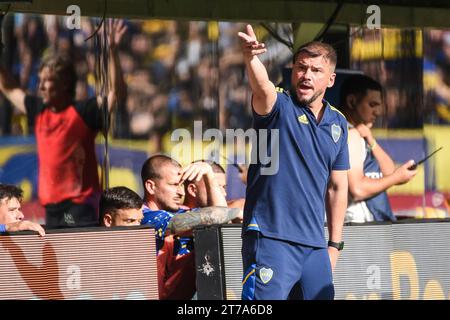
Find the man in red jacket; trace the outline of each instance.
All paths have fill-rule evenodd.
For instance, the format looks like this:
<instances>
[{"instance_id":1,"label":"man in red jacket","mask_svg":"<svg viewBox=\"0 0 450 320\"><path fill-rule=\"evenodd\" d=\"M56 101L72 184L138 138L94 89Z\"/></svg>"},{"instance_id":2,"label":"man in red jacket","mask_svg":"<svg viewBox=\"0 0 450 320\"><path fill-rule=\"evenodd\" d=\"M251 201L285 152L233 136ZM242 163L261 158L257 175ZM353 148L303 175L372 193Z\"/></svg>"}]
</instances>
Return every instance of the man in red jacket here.
<instances>
[{"instance_id":1,"label":"man in red jacket","mask_svg":"<svg viewBox=\"0 0 450 320\"><path fill-rule=\"evenodd\" d=\"M45 207L47 228L60 228L69 227L92 226L97 224L97 213L100 189L95 150L95 137L103 125L100 107L102 100L101 96L80 102L74 102L76 80L76 74L72 62L61 56L51 56L43 61L39 73L39 89L40 97L29 96L22 88L13 85L8 74L4 69L0 69L0 90L11 102L14 106L16 111L27 115L29 125L34 126L37 144L37 151L39 166L39 181L38 192L40 203ZM119 100L124 99L126 89L118 60L117 47L126 29L122 21L110 23L109 34L110 75L111 87L107 99L107 105L110 112Z\"/></svg>"}]
</instances>

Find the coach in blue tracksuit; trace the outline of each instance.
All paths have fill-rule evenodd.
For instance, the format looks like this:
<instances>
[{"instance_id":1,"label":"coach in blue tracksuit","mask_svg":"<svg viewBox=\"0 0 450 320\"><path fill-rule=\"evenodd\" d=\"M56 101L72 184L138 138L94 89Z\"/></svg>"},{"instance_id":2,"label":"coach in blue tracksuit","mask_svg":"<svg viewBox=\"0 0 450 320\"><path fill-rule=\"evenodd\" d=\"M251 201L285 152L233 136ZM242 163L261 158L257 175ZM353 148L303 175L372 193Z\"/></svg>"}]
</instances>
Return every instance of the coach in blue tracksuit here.
<instances>
[{"instance_id":1,"label":"coach in blue tracksuit","mask_svg":"<svg viewBox=\"0 0 450 320\"><path fill-rule=\"evenodd\" d=\"M243 230L243 245L242 250L244 270L242 299L334 299L332 273L343 245L341 241L348 189L347 172L349 165L347 140L348 136L347 123L343 115L323 99L326 89L334 84L336 59L336 53L331 46L316 41L301 47L295 55L291 78L292 88L291 93L276 89L268 77L267 71L257 56L266 51L264 44L258 42L252 28L249 24L245 33L239 32L248 76L253 95L252 100L254 127L258 131L258 148L268 147L272 161L269 165L265 158L259 158L249 167ZM325 213L328 220L329 240L327 244L324 232ZM261 128L270 131L265 145ZM267 168L279 167L276 171ZM258 151L260 156L266 153Z\"/></svg>"}]
</instances>

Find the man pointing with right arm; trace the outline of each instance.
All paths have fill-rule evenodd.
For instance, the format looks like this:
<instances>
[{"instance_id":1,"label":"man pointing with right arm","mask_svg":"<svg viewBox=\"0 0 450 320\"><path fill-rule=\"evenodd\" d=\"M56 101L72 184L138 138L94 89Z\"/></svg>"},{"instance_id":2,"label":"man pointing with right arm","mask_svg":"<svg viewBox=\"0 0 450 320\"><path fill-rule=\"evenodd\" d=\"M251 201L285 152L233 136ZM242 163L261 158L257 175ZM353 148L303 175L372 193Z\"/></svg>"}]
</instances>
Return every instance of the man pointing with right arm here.
<instances>
[{"instance_id":1,"label":"man pointing with right arm","mask_svg":"<svg viewBox=\"0 0 450 320\"><path fill-rule=\"evenodd\" d=\"M266 51L264 44L258 42L252 27L248 25L245 33L239 32L247 72L253 95L252 102L255 130L268 130L267 148L274 144L279 146L279 171L273 174L265 174L261 158L249 167L243 230L243 255L244 273L242 299L334 299L334 290L332 279L332 270L336 264L339 252L343 245L341 241L344 216L347 202L347 172L348 168L347 123L344 116L323 99L326 89L334 85L336 60L336 53L331 46L318 42L311 42L300 47L294 56L291 79L292 87L291 93L275 88L258 56ZM324 221L325 211L327 216L330 243L326 243L324 233ZM280 141L270 141L278 136ZM271 134L275 130L279 133L275 136Z\"/></svg>"}]
</instances>

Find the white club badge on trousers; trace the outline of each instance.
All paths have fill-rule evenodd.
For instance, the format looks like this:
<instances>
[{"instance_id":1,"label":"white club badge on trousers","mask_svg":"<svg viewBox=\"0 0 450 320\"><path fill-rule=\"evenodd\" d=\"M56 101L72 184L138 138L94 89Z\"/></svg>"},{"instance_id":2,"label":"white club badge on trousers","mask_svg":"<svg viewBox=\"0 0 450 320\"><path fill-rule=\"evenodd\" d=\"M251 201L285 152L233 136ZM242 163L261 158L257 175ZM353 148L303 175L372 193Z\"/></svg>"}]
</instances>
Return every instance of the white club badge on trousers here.
<instances>
[{"instance_id":1,"label":"white club badge on trousers","mask_svg":"<svg viewBox=\"0 0 450 320\"><path fill-rule=\"evenodd\" d=\"M259 276L263 283L266 284L272 279L273 274L273 270L269 268L264 268L264 267L259 270Z\"/></svg>"}]
</instances>

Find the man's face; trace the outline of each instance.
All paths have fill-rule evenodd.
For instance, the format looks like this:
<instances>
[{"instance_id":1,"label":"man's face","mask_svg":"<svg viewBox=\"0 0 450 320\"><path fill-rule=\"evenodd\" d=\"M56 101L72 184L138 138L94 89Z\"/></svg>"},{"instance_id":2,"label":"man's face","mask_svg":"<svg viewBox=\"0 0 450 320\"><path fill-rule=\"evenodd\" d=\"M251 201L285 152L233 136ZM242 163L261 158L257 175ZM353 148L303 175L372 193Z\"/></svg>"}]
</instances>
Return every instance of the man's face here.
<instances>
[{"instance_id":1,"label":"man's face","mask_svg":"<svg viewBox=\"0 0 450 320\"><path fill-rule=\"evenodd\" d=\"M215 177L217 181L221 191L224 196L225 198L227 194L226 191L226 174L224 173L217 173L216 171L215 176Z\"/></svg>"},{"instance_id":2,"label":"man's face","mask_svg":"<svg viewBox=\"0 0 450 320\"><path fill-rule=\"evenodd\" d=\"M367 90L367 94L359 100L356 106L355 115L356 115L355 119L358 123L362 123L366 125L373 124L377 117L381 115L383 104L382 96L380 91L372 90Z\"/></svg>"},{"instance_id":3,"label":"man's face","mask_svg":"<svg viewBox=\"0 0 450 320\"><path fill-rule=\"evenodd\" d=\"M15 222L23 220L24 216L21 210L21 205L18 199L13 197L14 198L9 199L3 198L5 199L0 200L0 223L2 224L6 224Z\"/></svg>"},{"instance_id":4,"label":"man's face","mask_svg":"<svg viewBox=\"0 0 450 320\"><path fill-rule=\"evenodd\" d=\"M140 225L143 218L142 208L140 209L122 209L116 210L115 214L111 215L110 221L111 221L110 225L109 226L105 220L105 225L108 226L114 227L115 226L135 226Z\"/></svg>"},{"instance_id":5,"label":"man's face","mask_svg":"<svg viewBox=\"0 0 450 320\"><path fill-rule=\"evenodd\" d=\"M183 202L183 200L185 193L183 184L180 184L181 176L181 172L182 168L171 164L166 164L162 166L160 171L161 179L154 179L155 186L154 195L155 201L160 209L168 211L175 211L179 210L180 206Z\"/></svg>"},{"instance_id":6,"label":"man's face","mask_svg":"<svg viewBox=\"0 0 450 320\"><path fill-rule=\"evenodd\" d=\"M199 180L201 181L195 182L191 182L195 185L196 189L196 207L204 207L208 206L208 197L205 183L203 179Z\"/></svg>"},{"instance_id":7,"label":"man's face","mask_svg":"<svg viewBox=\"0 0 450 320\"><path fill-rule=\"evenodd\" d=\"M312 57L305 53L299 53L292 69L291 80L292 86L300 103L308 106L318 99L322 100L326 89L333 86L335 77L334 68L331 66L329 61L322 56Z\"/></svg>"},{"instance_id":8,"label":"man's face","mask_svg":"<svg viewBox=\"0 0 450 320\"><path fill-rule=\"evenodd\" d=\"M60 100L61 91L57 89L58 83L57 79L52 71L48 67L44 67L39 74L39 92L45 104L52 104L59 100ZM59 84L60 86L63 84Z\"/></svg>"}]
</instances>

